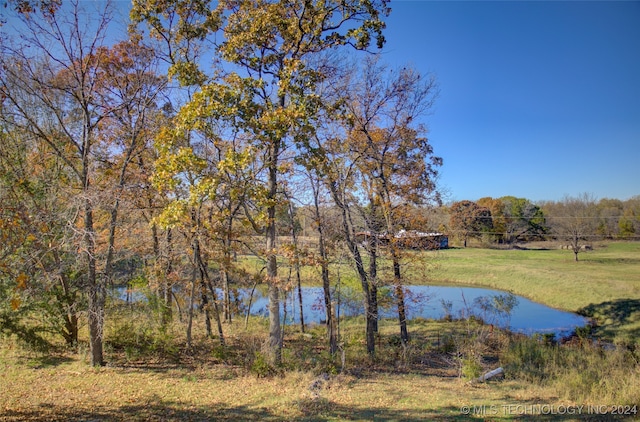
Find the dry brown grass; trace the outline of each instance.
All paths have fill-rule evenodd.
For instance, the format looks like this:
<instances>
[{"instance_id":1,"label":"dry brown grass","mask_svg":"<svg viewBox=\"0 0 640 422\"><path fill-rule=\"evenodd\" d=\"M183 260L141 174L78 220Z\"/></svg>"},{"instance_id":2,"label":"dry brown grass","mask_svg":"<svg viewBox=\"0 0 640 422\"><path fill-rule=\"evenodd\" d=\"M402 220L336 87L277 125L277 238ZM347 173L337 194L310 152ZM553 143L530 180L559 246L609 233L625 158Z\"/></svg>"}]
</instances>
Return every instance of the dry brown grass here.
<instances>
[{"instance_id":1,"label":"dry brown grass","mask_svg":"<svg viewBox=\"0 0 640 422\"><path fill-rule=\"evenodd\" d=\"M227 326L227 347L221 348L215 339L207 339L198 331L195 348L187 352L182 346L180 337L173 338L178 351L167 355L156 351L132 356L119 347L110 347L107 367L91 368L84 354L59 353L42 356L25 351L9 340L0 346L0 421L72 421L279 420L434 420L438 421L467 420L472 416L482 419L552 420L550 415L530 415L543 405L556 409L580 404L560 398L553 387L544 387L513 379L496 380L483 384L471 385L459 376L459 363L444 341L448 336L465 333L466 327L460 324L418 320L411 323L412 342L406 350L398 347L395 341L397 330L394 321L382 322L378 346L378 356L374 361L364 355L360 325L357 321L343 326L346 365L342 373L340 359L332 363L325 353L323 327L312 327L305 336L290 327L285 342L285 367L261 378L252 369L252 355L258 352L265 332L256 324L253 330L245 332L242 324ZM488 347L483 361L486 370L497 364L496 349ZM471 416L465 414L465 406L469 406ZM502 341L498 338L494 342L497 348ZM568 417L561 420L585 420ZM526 414L515 415L519 409Z\"/></svg>"}]
</instances>

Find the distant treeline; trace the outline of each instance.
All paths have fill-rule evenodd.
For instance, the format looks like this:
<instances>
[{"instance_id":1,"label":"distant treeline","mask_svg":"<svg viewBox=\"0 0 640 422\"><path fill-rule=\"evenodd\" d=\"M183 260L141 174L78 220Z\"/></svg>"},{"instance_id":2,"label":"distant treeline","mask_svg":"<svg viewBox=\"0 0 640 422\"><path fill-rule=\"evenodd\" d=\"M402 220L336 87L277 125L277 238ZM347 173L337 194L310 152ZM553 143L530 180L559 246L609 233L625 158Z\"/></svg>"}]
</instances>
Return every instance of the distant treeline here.
<instances>
[{"instance_id":1,"label":"distant treeline","mask_svg":"<svg viewBox=\"0 0 640 422\"><path fill-rule=\"evenodd\" d=\"M454 236L480 239L488 242L505 243L540 240L559 239L566 237L566 230L562 229L568 223L574 223L581 226L581 236L585 239L640 239L640 194L626 200L604 198L596 201L585 194L577 197L568 197L558 201L548 201L535 203L525 198L506 196L499 198L484 197L476 201L464 200L440 206L415 207L406 212L403 228L409 230L417 230L429 232L438 232ZM312 220L305 216L305 206L299 208L296 229L302 235L313 233ZM366 227L365 223L356 219L354 223L362 228Z\"/></svg>"},{"instance_id":2,"label":"distant treeline","mask_svg":"<svg viewBox=\"0 0 640 422\"><path fill-rule=\"evenodd\" d=\"M561 200L535 203L527 199L508 196L497 198L486 197L475 201L463 200L424 212L431 216L428 229L440 231L458 236L463 242L470 238L480 239L487 242L508 243L523 241L558 239L558 240L579 238L584 240L607 239L629 239L640 238L640 195L626 200L604 198L597 201L585 193L576 197L566 197Z\"/></svg>"}]
</instances>

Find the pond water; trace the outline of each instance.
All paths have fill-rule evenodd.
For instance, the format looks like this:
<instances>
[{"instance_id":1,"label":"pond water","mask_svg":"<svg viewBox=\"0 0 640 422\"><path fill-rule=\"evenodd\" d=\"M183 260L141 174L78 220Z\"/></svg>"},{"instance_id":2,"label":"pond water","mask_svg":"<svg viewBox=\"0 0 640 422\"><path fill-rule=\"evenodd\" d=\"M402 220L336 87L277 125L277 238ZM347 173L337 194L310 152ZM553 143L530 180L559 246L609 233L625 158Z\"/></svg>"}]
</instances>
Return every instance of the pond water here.
<instances>
[{"instance_id":1,"label":"pond water","mask_svg":"<svg viewBox=\"0 0 640 422\"><path fill-rule=\"evenodd\" d=\"M560 337L570 334L575 328L587 325L587 319L581 316L549 307L519 296L512 296L518 301L509 314L502 312L493 305L503 299L509 294L497 290L469 287L437 286L405 286L405 298L408 318L440 319L449 316L453 318L464 318L473 315L491 324L530 335L536 333L553 333ZM303 307L305 323L318 323L325 319L322 288L317 287L303 287ZM362 314L361 296L359 292L348 292L340 308L341 316L350 316ZM296 291L287 301L287 322L292 323L299 323L299 308ZM268 299L256 291L251 308L252 314L267 316ZM381 316L391 318L397 317L396 306L388 306L381 310ZM394 299L390 297L386 302L390 302Z\"/></svg>"},{"instance_id":2,"label":"pond water","mask_svg":"<svg viewBox=\"0 0 640 422\"><path fill-rule=\"evenodd\" d=\"M554 333L558 337L570 334L575 328L587 325L587 319L573 313L557 310L522 297L511 295L516 301L510 312L501 312L500 303L508 303L508 293L490 289L470 287L438 286L405 286L405 299L408 318L442 319L448 316L452 318L465 318L473 315L488 323L517 332L528 334L541 333ZM325 320L323 292L321 287L303 287L303 308L305 323L319 323ZM361 315L363 309L360 291L352 291L344 288L339 292L333 292L335 297L340 297L335 310L339 317ZM299 323L299 308L296 291L290 292L281 308L281 316L285 316L289 324ZM390 289L381 289L381 302L380 316L388 318L398 317ZM268 298L257 288L251 302L251 314L268 316ZM250 291L241 289L237 293L237 300L245 310L248 306ZM118 288L114 295L124 300L126 296L126 288ZM133 291L131 300L146 300L140 291Z\"/></svg>"}]
</instances>

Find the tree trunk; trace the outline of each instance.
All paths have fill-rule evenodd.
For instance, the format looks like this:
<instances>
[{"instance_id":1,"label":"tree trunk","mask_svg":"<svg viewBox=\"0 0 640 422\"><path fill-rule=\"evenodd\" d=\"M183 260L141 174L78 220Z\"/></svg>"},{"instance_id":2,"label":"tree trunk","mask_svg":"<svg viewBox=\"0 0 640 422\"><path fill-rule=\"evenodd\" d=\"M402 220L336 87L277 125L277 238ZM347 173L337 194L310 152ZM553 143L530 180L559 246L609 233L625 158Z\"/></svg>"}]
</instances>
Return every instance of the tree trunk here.
<instances>
[{"instance_id":1,"label":"tree trunk","mask_svg":"<svg viewBox=\"0 0 640 422\"><path fill-rule=\"evenodd\" d=\"M153 275L158 278L159 285L158 300L161 305L161 327L166 328L172 320L173 316L172 311L172 301L173 297L172 292L172 288L169 276L172 270L171 253L172 255L172 233L171 228L167 229L165 234L166 244L166 257L162 257L160 242L160 238L157 225L154 222L151 226L151 232L154 261ZM149 200L149 207L153 207L153 202Z\"/></svg>"},{"instance_id":2,"label":"tree trunk","mask_svg":"<svg viewBox=\"0 0 640 422\"><path fill-rule=\"evenodd\" d=\"M69 333L69 337L66 339L67 345L75 349L78 343L78 331L79 333L78 318L74 312L73 314L69 315L66 322L67 332Z\"/></svg>"},{"instance_id":3,"label":"tree trunk","mask_svg":"<svg viewBox=\"0 0 640 422\"><path fill-rule=\"evenodd\" d=\"M90 334L91 364L95 366L104 366L103 351L104 311L106 300L106 289L111 280L114 255L115 251L115 238L120 201L118 195L124 186L126 173L135 145L133 144L128 150L118 180L116 197L110 211L109 231L107 242L107 252L102 276L98 278L96 271L95 244L95 232L93 224L93 209L89 198L85 198L85 243L89 264L89 314L88 318ZM89 191L88 160L88 151L85 150L85 155L83 159L85 195ZM90 137L86 137L85 145L89 146Z\"/></svg>"},{"instance_id":4,"label":"tree trunk","mask_svg":"<svg viewBox=\"0 0 640 422\"><path fill-rule=\"evenodd\" d=\"M321 261L321 275L323 287L327 331L327 335L329 342L329 351L332 356L338 351L337 343L338 339L337 335L336 322L331 296L329 270L329 264L328 255L326 250L324 233L319 204L319 183L309 172L309 179L312 189L314 201L314 218L316 227L318 234L318 249Z\"/></svg>"},{"instance_id":5,"label":"tree trunk","mask_svg":"<svg viewBox=\"0 0 640 422\"><path fill-rule=\"evenodd\" d=\"M207 281L210 292L211 292L214 312L214 318L216 322L219 336L220 343L223 347L225 345L225 341L219 309L217 302L217 296L214 288L210 280L207 275Z\"/></svg>"},{"instance_id":6,"label":"tree trunk","mask_svg":"<svg viewBox=\"0 0 640 422\"><path fill-rule=\"evenodd\" d=\"M301 281L300 271L299 264L296 264L296 272L297 284L298 298L300 317L300 324L301 332L304 333L305 331L304 314L303 299Z\"/></svg>"},{"instance_id":7,"label":"tree trunk","mask_svg":"<svg viewBox=\"0 0 640 422\"><path fill-rule=\"evenodd\" d=\"M278 279L276 249L276 241L277 237L275 220L276 212L277 188L277 169L279 149L279 140L272 142L269 148L269 155L268 159L269 165L268 192L268 197L269 205L267 209L268 219L266 232L267 266L266 264L268 282L269 336L267 344L267 358L271 364L278 366L281 364L281 348L282 342L281 338L280 315L280 290L278 286Z\"/></svg>"},{"instance_id":8,"label":"tree trunk","mask_svg":"<svg viewBox=\"0 0 640 422\"><path fill-rule=\"evenodd\" d=\"M225 322L230 323L232 322L231 297L230 294L230 289L229 276L228 272L225 268L221 268L221 274L223 293L223 317Z\"/></svg>"},{"instance_id":9,"label":"tree trunk","mask_svg":"<svg viewBox=\"0 0 640 422\"><path fill-rule=\"evenodd\" d=\"M331 298L328 264L326 260L326 251L324 251L324 245L319 247L322 261L321 268L325 307L327 331L329 342L329 350L331 355L334 355L337 351L337 344L336 321L333 309ZM319 242L323 243L322 238Z\"/></svg>"},{"instance_id":10,"label":"tree trunk","mask_svg":"<svg viewBox=\"0 0 640 422\"><path fill-rule=\"evenodd\" d=\"M62 291L62 296L57 299L62 311L63 315L65 330L62 334L68 347L74 348L78 345L78 330L79 332L78 318L76 308L76 293L71 291L71 283L67 275L62 267L62 263L58 251L54 249L53 254L56 265L59 271L58 275Z\"/></svg>"},{"instance_id":11,"label":"tree trunk","mask_svg":"<svg viewBox=\"0 0 640 422\"><path fill-rule=\"evenodd\" d=\"M305 333L304 313L302 291L300 269L299 255L297 234L295 228L295 215L292 203L289 200L289 209L291 229L292 239L295 252L294 269L295 269L297 286L300 317L301 332Z\"/></svg>"},{"instance_id":12,"label":"tree trunk","mask_svg":"<svg viewBox=\"0 0 640 422\"><path fill-rule=\"evenodd\" d=\"M281 363L281 338L280 315L280 308L279 299L280 290L273 280L268 286L269 312L269 338L267 346L268 346L269 361L274 365L279 366ZM273 257L273 261L275 261L275 257Z\"/></svg>"},{"instance_id":13,"label":"tree trunk","mask_svg":"<svg viewBox=\"0 0 640 422\"><path fill-rule=\"evenodd\" d=\"M193 254L192 258L193 260L192 264L191 287L189 303L187 328L186 331L186 335L187 347L190 348L192 347L192 330L194 307L194 303L195 291L197 275L198 268L197 253L195 242L192 246Z\"/></svg>"},{"instance_id":14,"label":"tree trunk","mask_svg":"<svg viewBox=\"0 0 640 422\"><path fill-rule=\"evenodd\" d=\"M90 364L93 366L104 366L103 347L104 307L106 299L106 290L98 278L96 272L95 243L95 234L93 224L93 218L92 207L89 199L85 199L84 234L84 239L85 255L87 260L88 310L88 318L90 353Z\"/></svg>"},{"instance_id":15,"label":"tree trunk","mask_svg":"<svg viewBox=\"0 0 640 422\"><path fill-rule=\"evenodd\" d=\"M398 314L400 329L400 333L402 344L405 345L408 343L409 339L406 320L406 312L404 296L404 292L402 284L400 264L397 256L394 250L393 255L393 266L394 270L395 292Z\"/></svg>"},{"instance_id":16,"label":"tree trunk","mask_svg":"<svg viewBox=\"0 0 640 422\"><path fill-rule=\"evenodd\" d=\"M363 298L366 323L366 343L367 353L372 357L375 353L375 331L377 323L377 316L372 309L374 300L371 295L371 291L368 278L359 249L352 235L349 223L349 217L347 211L347 204L341 199L335 182L330 182L329 187L333 198L338 207L341 211L341 217L345 241L353 259L363 292Z\"/></svg>"},{"instance_id":17,"label":"tree trunk","mask_svg":"<svg viewBox=\"0 0 640 422\"><path fill-rule=\"evenodd\" d=\"M75 294L70 292L69 287L69 281L65 275L61 275L60 280L62 288L62 294L56 294L56 303L62 314L64 326L61 332L67 346L67 347L75 349L78 343L78 318L76 310L75 312L76 302Z\"/></svg>"},{"instance_id":18,"label":"tree trunk","mask_svg":"<svg viewBox=\"0 0 640 422\"><path fill-rule=\"evenodd\" d=\"M223 264L221 267L221 273L223 293L223 317L225 322L230 323L232 322L232 310L229 273L229 269L231 265L232 257L232 239L234 215L240 207L239 203L234 210L230 203L228 207L229 216L224 241L224 247Z\"/></svg>"},{"instance_id":19,"label":"tree trunk","mask_svg":"<svg viewBox=\"0 0 640 422\"><path fill-rule=\"evenodd\" d=\"M219 309L217 302L217 297L215 289L212 284L207 268L206 262L203 259L198 245L197 261L200 271L203 290L203 300L206 300L206 292L207 286L211 294L214 317L216 322L221 345L224 346L225 344L224 336ZM213 337L211 327L208 311L209 309L207 300L206 313L207 311L207 334L209 337Z\"/></svg>"},{"instance_id":20,"label":"tree trunk","mask_svg":"<svg viewBox=\"0 0 640 422\"><path fill-rule=\"evenodd\" d=\"M172 305L173 303L172 284L170 279L170 275L173 270L172 265L172 233L171 228L168 228L166 232L166 239L167 249L166 264L164 268L164 274L162 275L163 281L163 299L162 322L163 327L165 327L173 320L173 309Z\"/></svg>"},{"instance_id":21,"label":"tree trunk","mask_svg":"<svg viewBox=\"0 0 640 422\"><path fill-rule=\"evenodd\" d=\"M207 287L205 281L204 275L202 269L200 271L200 280L201 286L200 284L201 294L201 307L204 312L205 316L205 322L206 334L208 338L213 338L213 336L211 324L211 320L209 310L209 303L207 293Z\"/></svg>"},{"instance_id":22,"label":"tree trunk","mask_svg":"<svg viewBox=\"0 0 640 422\"><path fill-rule=\"evenodd\" d=\"M257 278L253 285L249 296L247 308L245 316L245 330L247 330L248 326L251 309L253 298L255 291L256 288L259 281Z\"/></svg>"},{"instance_id":23,"label":"tree trunk","mask_svg":"<svg viewBox=\"0 0 640 422\"><path fill-rule=\"evenodd\" d=\"M407 344L409 339L406 320L406 312L400 262L400 254L398 240L395 236L396 230L393 209L393 204L391 198L391 193L384 177L381 177L382 185L381 196L383 204L383 208L386 224L387 234L391 236L389 244L393 265L395 293L400 330L401 341L403 346ZM465 237L465 248L466 246L466 235ZM384 174L381 170L379 174Z\"/></svg>"},{"instance_id":24,"label":"tree trunk","mask_svg":"<svg viewBox=\"0 0 640 422\"><path fill-rule=\"evenodd\" d=\"M370 230L372 234L369 241L369 279L371 299L371 311L375 319L374 328L376 334L378 331L378 313L377 290L377 248L378 244L376 235L378 234L374 230Z\"/></svg>"},{"instance_id":25,"label":"tree trunk","mask_svg":"<svg viewBox=\"0 0 640 422\"><path fill-rule=\"evenodd\" d=\"M76 304L75 295L73 295L69 292L68 287L64 286L63 289L63 297L59 300L64 312L64 321L65 331L63 332L63 336L68 347L72 348L76 348L78 341L78 336L79 328L77 312L74 310ZM60 282L64 285L68 285L68 281L64 279Z\"/></svg>"}]
</instances>

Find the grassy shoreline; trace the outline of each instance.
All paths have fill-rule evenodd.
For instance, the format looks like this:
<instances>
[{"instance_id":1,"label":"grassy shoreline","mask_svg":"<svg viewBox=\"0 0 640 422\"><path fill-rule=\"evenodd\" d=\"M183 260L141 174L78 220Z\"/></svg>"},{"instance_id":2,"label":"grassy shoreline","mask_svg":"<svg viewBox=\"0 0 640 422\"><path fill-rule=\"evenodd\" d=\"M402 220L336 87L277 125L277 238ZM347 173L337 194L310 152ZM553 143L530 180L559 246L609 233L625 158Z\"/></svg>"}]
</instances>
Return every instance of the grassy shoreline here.
<instances>
[{"instance_id":1,"label":"grassy shoreline","mask_svg":"<svg viewBox=\"0 0 640 422\"><path fill-rule=\"evenodd\" d=\"M555 309L577 313L593 319L598 326L597 334L608 341L618 341L628 343L640 343L640 242L600 241L593 245L593 250L579 253L579 261L575 263L573 251L559 249L559 244L552 242L538 242L512 249L483 248L479 247L457 248L434 251L407 251L404 260L404 283L415 285L437 285L487 288L510 292ZM355 291L359 291L359 283L351 264L332 264L331 272L333 276L340 271L342 283L351 287ZM320 286L319 272L316 268L303 268L304 285ZM379 259L380 268L378 276L382 280L392 280L390 264L383 259Z\"/></svg>"},{"instance_id":2,"label":"grassy shoreline","mask_svg":"<svg viewBox=\"0 0 640 422\"><path fill-rule=\"evenodd\" d=\"M429 273L429 283L493 288L508 291L554 308L579 313L594 318L599 326L598 333L610 340L617 339L627 342L638 342L640 337L640 242L601 242L596 244L593 251L579 253L579 262L574 261L572 251L553 249L515 249L509 250L470 248L428 252L434 267Z\"/></svg>"}]
</instances>

